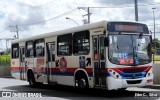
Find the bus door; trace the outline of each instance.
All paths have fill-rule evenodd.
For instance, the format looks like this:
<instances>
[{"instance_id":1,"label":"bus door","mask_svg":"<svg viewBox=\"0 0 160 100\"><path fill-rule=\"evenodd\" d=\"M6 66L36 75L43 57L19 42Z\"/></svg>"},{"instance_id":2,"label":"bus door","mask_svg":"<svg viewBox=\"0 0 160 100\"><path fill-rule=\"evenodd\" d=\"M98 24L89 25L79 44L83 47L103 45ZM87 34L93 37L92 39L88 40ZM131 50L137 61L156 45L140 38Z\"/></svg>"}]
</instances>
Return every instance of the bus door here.
<instances>
[{"instance_id":1,"label":"bus door","mask_svg":"<svg viewBox=\"0 0 160 100\"><path fill-rule=\"evenodd\" d=\"M95 86L102 87L106 87L106 77L105 62L105 53L104 40L104 36L95 36L91 39L93 39L93 56L94 68L93 66L94 74L94 82Z\"/></svg>"},{"instance_id":2,"label":"bus door","mask_svg":"<svg viewBox=\"0 0 160 100\"><path fill-rule=\"evenodd\" d=\"M24 47L20 47L20 79L26 79L26 72L25 59L25 48Z\"/></svg>"},{"instance_id":3,"label":"bus door","mask_svg":"<svg viewBox=\"0 0 160 100\"><path fill-rule=\"evenodd\" d=\"M52 69L56 67L55 62L55 43L53 42L54 43L49 43L45 44L47 45L47 70L48 82L55 82L56 81L55 76L52 75L54 75L53 70L55 69Z\"/></svg>"}]
</instances>

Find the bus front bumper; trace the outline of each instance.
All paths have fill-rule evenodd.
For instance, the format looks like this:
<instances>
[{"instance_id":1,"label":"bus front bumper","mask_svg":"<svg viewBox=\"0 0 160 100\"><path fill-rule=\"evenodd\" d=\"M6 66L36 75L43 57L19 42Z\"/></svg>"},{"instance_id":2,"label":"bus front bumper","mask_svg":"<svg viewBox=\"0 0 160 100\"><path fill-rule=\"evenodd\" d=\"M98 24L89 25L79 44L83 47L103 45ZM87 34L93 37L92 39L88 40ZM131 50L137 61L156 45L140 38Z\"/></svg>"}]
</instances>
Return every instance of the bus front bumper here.
<instances>
[{"instance_id":1,"label":"bus front bumper","mask_svg":"<svg viewBox=\"0 0 160 100\"><path fill-rule=\"evenodd\" d=\"M116 79L112 77L108 77L107 80L108 90L117 90L122 88L133 87L141 87L146 86L153 85L153 75L150 75L152 76L137 79Z\"/></svg>"}]
</instances>

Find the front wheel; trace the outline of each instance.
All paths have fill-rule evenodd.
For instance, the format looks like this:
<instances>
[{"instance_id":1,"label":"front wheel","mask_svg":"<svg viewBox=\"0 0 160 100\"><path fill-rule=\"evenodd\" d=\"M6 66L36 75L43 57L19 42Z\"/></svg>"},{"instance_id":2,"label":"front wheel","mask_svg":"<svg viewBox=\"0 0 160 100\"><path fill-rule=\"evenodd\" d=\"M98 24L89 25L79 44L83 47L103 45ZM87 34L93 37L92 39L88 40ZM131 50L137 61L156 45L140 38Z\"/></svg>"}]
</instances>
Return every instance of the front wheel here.
<instances>
[{"instance_id":1,"label":"front wheel","mask_svg":"<svg viewBox=\"0 0 160 100\"><path fill-rule=\"evenodd\" d=\"M88 83L87 79L83 78L82 78L78 80L78 88L81 89L87 89L88 87Z\"/></svg>"}]
</instances>

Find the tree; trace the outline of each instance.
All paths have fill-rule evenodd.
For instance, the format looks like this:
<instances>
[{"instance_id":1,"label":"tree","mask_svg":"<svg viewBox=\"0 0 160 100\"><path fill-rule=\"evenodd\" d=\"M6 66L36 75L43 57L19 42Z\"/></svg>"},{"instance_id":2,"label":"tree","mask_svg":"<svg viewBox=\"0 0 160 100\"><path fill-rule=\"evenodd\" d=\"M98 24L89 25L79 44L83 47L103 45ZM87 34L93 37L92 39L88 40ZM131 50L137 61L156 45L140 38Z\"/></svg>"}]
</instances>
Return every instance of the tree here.
<instances>
[{"instance_id":1,"label":"tree","mask_svg":"<svg viewBox=\"0 0 160 100\"><path fill-rule=\"evenodd\" d=\"M152 53L156 54L155 53L157 52L157 48L160 48L160 40L157 39L159 38L155 38L154 40L153 38L152 49Z\"/></svg>"}]
</instances>

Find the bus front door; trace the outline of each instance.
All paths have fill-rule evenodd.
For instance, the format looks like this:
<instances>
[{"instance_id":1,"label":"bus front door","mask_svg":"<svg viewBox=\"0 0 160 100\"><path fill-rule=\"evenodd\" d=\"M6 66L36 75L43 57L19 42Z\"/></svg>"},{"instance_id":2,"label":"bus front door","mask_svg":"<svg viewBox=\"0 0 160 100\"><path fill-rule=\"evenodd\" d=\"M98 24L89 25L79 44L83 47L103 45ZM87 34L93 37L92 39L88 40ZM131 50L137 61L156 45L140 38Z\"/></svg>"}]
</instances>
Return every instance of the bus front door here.
<instances>
[{"instance_id":1,"label":"bus front door","mask_svg":"<svg viewBox=\"0 0 160 100\"><path fill-rule=\"evenodd\" d=\"M56 65L55 64L55 43L53 42L54 43L49 43L45 44L47 45L47 71L48 83L52 82L56 82L56 76L54 74L54 72L53 72Z\"/></svg>"},{"instance_id":2,"label":"bus front door","mask_svg":"<svg viewBox=\"0 0 160 100\"><path fill-rule=\"evenodd\" d=\"M93 67L94 73L94 85L98 87L106 87L106 77L105 62L105 55L104 40L104 36L94 36L93 39L93 55L94 69Z\"/></svg>"},{"instance_id":3,"label":"bus front door","mask_svg":"<svg viewBox=\"0 0 160 100\"><path fill-rule=\"evenodd\" d=\"M26 72L25 59L25 48L24 47L20 47L20 79L24 80L25 78L26 80Z\"/></svg>"}]
</instances>

